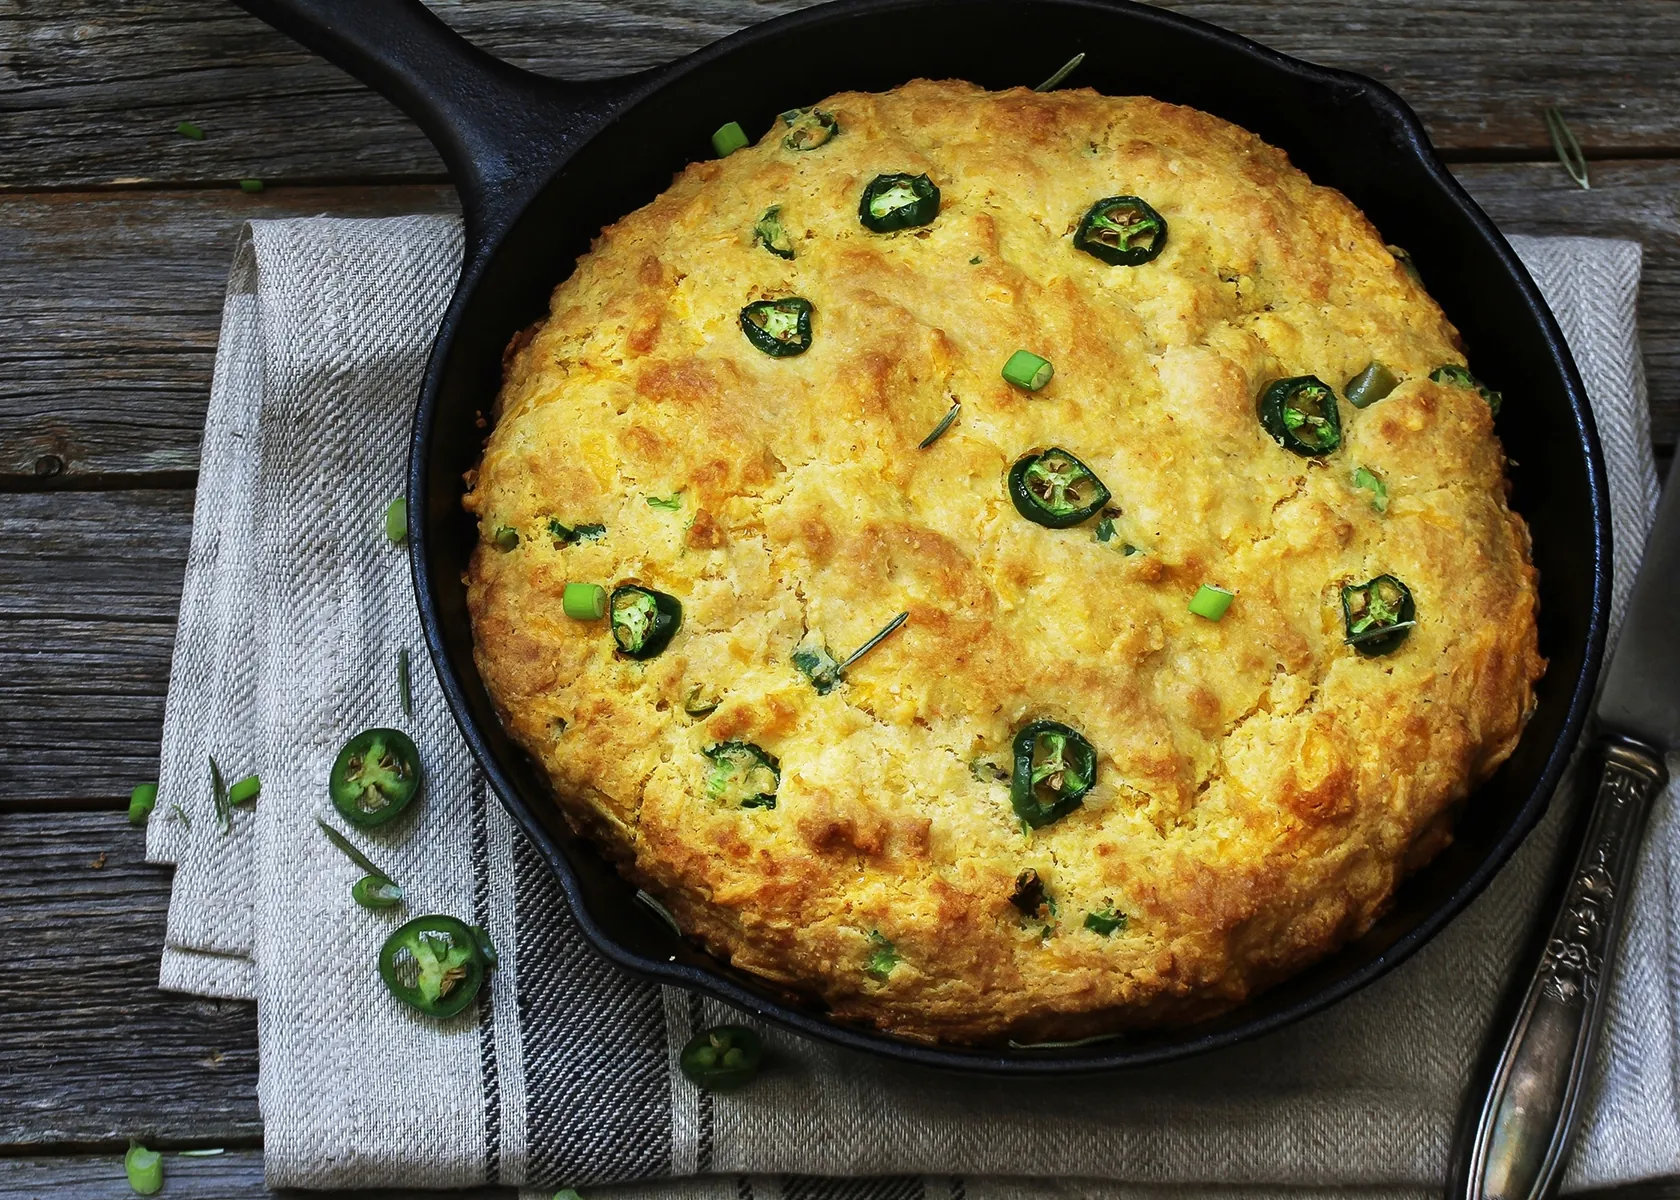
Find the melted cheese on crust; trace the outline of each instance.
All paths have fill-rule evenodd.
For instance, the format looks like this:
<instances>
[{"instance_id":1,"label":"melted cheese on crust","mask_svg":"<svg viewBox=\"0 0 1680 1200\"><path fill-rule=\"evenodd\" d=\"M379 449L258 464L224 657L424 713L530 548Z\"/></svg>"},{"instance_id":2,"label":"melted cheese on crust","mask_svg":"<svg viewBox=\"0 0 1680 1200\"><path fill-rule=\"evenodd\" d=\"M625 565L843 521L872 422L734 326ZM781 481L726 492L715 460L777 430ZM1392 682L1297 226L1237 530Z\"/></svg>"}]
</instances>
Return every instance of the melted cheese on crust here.
<instances>
[{"instance_id":1,"label":"melted cheese on crust","mask_svg":"<svg viewBox=\"0 0 1680 1200\"><path fill-rule=\"evenodd\" d=\"M548 770L565 811L715 952L853 1018L913 1036L961 1041L1063 1037L1200 1017L1227 1007L1363 932L1404 875L1447 843L1451 808L1511 752L1534 702L1537 597L1524 522L1507 508L1502 451L1477 392L1428 381L1434 366L1464 361L1453 327L1345 196L1313 184L1276 149L1212 115L1151 100L918 81L882 95L844 93L822 102L843 130L820 150L785 151L779 123L757 146L685 169L661 197L607 229L554 294L549 318L512 345L496 422L466 502L483 531L468 586L479 667L510 732ZM1027 833L987 763L1007 769L1013 731L1040 716L1074 725L1097 747L1099 779L1079 810ZM1342 403L1343 447L1320 461L1284 452L1257 422L1255 396L1270 379L1311 373L1337 387L1375 358L1404 381L1369 409ZM1012 509L1003 478L1017 456L1053 444L1072 450L1113 490L1115 538L1030 524ZM562 616L563 584L634 580L681 598L684 624L667 651L644 663L617 656L607 626ZM1165 252L1141 267L1109 266L1071 247L1072 229L1094 200L1142 195L1170 224ZM1366 660L1344 645L1339 587L1383 573L1399 576L1415 594L1419 623L1398 653ZM732 809L706 797L704 748L732 738L757 742L782 763L776 809ZM857 196L877 173L928 173L943 202L931 225L882 236L861 227ZM750 346L737 322L745 303L789 294L811 300L815 341L801 357L774 359ZM842 657L902 610L909 622L821 697L789 661L810 630ZM1055 379L1034 395L998 375L1017 347L1053 361ZM1009 903L1017 873L1036 868L1057 908L1048 926ZM795 244L792 262L753 244L752 225L774 203ZM1217 624L1186 611L1203 581L1237 593ZM549 520L606 525L600 540L556 544ZM1386 514L1350 482L1357 465L1387 481ZM1086 913L1114 908L1128 921L1109 937L1083 928ZM900 958L883 980L865 969L881 937ZM695 686L722 700L704 720L684 715ZM916 447L957 399L962 415L934 446ZM502 526L522 535L512 552L491 543ZM647 503L681 493L677 512Z\"/></svg>"}]
</instances>

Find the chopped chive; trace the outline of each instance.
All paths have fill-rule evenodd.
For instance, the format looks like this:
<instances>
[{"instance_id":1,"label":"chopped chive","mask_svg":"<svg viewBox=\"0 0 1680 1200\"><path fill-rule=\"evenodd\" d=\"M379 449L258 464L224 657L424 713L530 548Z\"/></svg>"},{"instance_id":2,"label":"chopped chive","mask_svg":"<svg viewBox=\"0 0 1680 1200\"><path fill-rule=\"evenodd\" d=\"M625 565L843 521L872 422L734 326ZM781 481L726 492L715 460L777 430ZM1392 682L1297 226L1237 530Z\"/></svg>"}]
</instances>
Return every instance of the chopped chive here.
<instances>
[{"instance_id":1,"label":"chopped chive","mask_svg":"<svg viewBox=\"0 0 1680 1200\"><path fill-rule=\"evenodd\" d=\"M608 596L605 588L600 585L591 583L567 583L564 588L562 605L565 616L582 621L599 621L606 613Z\"/></svg>"},{"instance_id":2,"label":"chopped chive","mask_svg":"<svg viewBox=\"0 0 1680 1200\"><path fill-rule=\"evenodd\" d=\"M1590 190L1590 182L1587 162L1579 143L1558 109L1554 107L1546 110L1545 117L1554 150L1569 176L1583 189Z\"/></svg>"},{"instance_id":3,"label":"chopped chive","mask_svg":"<svg viewBox=\"0 0 1680 1200\"><path fill-rule=\"evenodd\" d=\"M1189 603L1189 611L1210 621L1219 622L1230 606L1235 593L1213 585L1203 584Z\"/></svg>"},{"instance_id":4,"label":"chopped chive","mask_svg":"<svg viewBox=\"0 0 1680 1200\"><path fill-rule=\"evenodd\" d=\"M1369 490L1372 494L1369 506L1376 512L1385 513L1388 507L1388 488L1379 475L1363 466L1357 466L1352 474L1352 483L1356 489Z\"/></svg>"},{"instance_id":5,"label":"chopped chive","mask_svg":"<svg viewBox=\"0 0 1680 1200\"><path fill-rule=\"evenodd\" d=\"M981 255L975 255L968 260L970 265L978 265L983 261Z\"/></svg>"},{"instance_id":6,"label":"chopped chive","mask_svg":"<svg viewBox=\"0 0 1680 1200\"><path fill-rule=\"evenodd\" d=\"M179 1157L204 1158L219 1156L225 1154L225 1148L216 1148L190 1149L176 1152Z\"/></svg>"},{"instance_id":7,"label":"chopped chive","mask_svg":"<svg viewBox=\"0 0 1680 1200\"><path fill-rule=\"evenodd\" d=\"M407 502L405 498L399 497L389 502L384 517L384 527L387 538L393 544L400 544L406 540L408 531Z\"/></svg>"},{"instance_id":8,"label":"chopped chive","mask_svg":"<svg viewBox=\"0 0 1680 1200\"><path fill-rule=\"evenodd\" d=\"M718 157L726 157L736 151L749 145L750 141L739 123L732 121L719 128L712 136L712 145Z\"/></svg>"},{"instance_id":9,"label":"chopped chive","mask_svg":"<svg viewBox=\"0 0 1680 1200\"><path fill-rule=\"evenodd\" d=\"M919 444L918 449L926 449L939 439L950 427L957 417L961 406L961 401L956 401L948 412L934 428Z\"/></svg>"},{"instance_id":10,"label":"chopped chive","mask_svg":"<svg viewBox=\"0 0 1680 1200\"><path fill-rule=\"evenodd\" d=\"M252 801L259 797L261 786L259 777L254 774L242 779L233 784L228 790L227 796L229 805L237 805Z\"/></svg>"},{"instance_id":11,"label":"chopped chive","mask_svg":"<svg viewBox=\"0 0 1680 1200\"><path fill-rule=\"evenodd\" d=\"M894 944L877 930L872 930L868 937L871 952L865 968L867 973L878 980L885 981L901 960Z\"/></svg>"},{"instance_id":12,"label":"chopped chive","mask_svg":"<svg viewBox=\"0 0 1680 1200\"><path fill-rule=\"evenodd\" d=\"M213 756L208 756L211 773L213 809L224 834L230 832L232 827L231 808L229 802L227 786L219 766Z\"/></svg>"},{"instance_id":13,"label":"chopped chive","mask_svg":"<svg viewBox=\"0 0 1680 1200\"><path fill-rule=\"evenodd\" d=\"M189 121L181 121L174 129L179 135L191 140L200 141L205 139L205 131L200 127Z\"/></svg>"},{"instance_id":14,"label":"chopped chive","mask_svg":"<svg viewBox=\"0 0 1680 1200\"><path fill-rule=\"evenodd\" d=\"M134 788L131 794L128 812L128 819L131 825L140 826L146 823L156 804L158 787L156 783L147 783Z\"/></svg>"},{"instance_id":15,"label":"chopped chive","mask_svg":"<svg viewBox=\"0 0 1680 1200\"><path fill-rule=\"evenodd\" d=\"M517 548L520 540L518 530L508 526L501 526L496 529L493 540L498 549L504 552L509 552Z\"/></svg>"},{"instance_id":16,"label":"chopped chive","mask_svg":"<svg viewBox=\"0 0 1680 1200\"><path fill-rule=\"evenodd\" d=\"M139 1195L153 1195L160 1191L163 1185L162 1153L148 1149L137 1141L131 1140L124 1161L125 1172L132 1190Z\"/></svg>"},{"instance_id":17,"label":"chopped chive","mask_svg":"<svg viewBox=\"0 0 1680 1200\"><path fill-rule=\"evenodd\" d=\"M1085 53L1081 52L1074 56L1048 78L1034 88L1034 92L1047 92L1055 88L1061 83L1081 64L1085 57Z\"/></svg>"},{"instance_id":18,"label":"chopped chive","mask_svg":"<svg viewBox=\"0 0 1680 1200\"><path fill-rule=\"evenodd\" d=\"M335 828L317 816L317 823L332 844L342 852L358 867L369 874L390 881L392 877L366 857L360 850Z\"/></svg>"},{"instance_id":19,"label":"chopped chive","mask_svg":"<svg viewBox=\"0 0 1680 1200\"><path fill-rule=\"evenodd\" d=\"M841 675L852 665L905 623L908 618L908 612L902 612L839 665L838 671Z\"/></svg>"},{"instance_id":20,"label":"chopped chive","mask_svg":"<svg viewBox=\"0 0 1680 1200\"><path fill-rule=\"evenodd\" d=\"M668 497L646 496L645 500L649 507L669 511L679 511L682 507L682 493L680 490Z\"/></svg>"},{"instance_id":21,"label":"chopped chive","mask_svg":"<svg viewBox=\"0 0 1680 1200\"><path fill-rule=\"evenodd\" d=\"M1037 391L1044 387L1053 376L1054 368L1049 361L1029 351L1022 349L1014 352L1006 362L1002 370L1002 376L1006 381L1030 391Z\"/></svg>"},{"instance_id":22,"label":"chopped chive","mask_svg":"<svg viewBox=\"0 0 1680 1200\"><path fill-rule=\"evenodd\" d=\"M413 708L412 701L409 650L404 647L399 650L397 676L400 702L405 717L412 717Z\"/></svg>"},{"instance_id":23,"label":"chopped chive","mask_svg":"<svg viewBox=\"0 0 1680 1200\"><path fill-rule=\"evenodd\" d=\"M635 895L635 899L649 909L656 915L675 933L681 936L682 930L669 910L659 901L644 890L638 889Z\"/></svg>"},{"instance_id":24,"label":"chopped chive","mask_svg":"<svg viewBox=\"0 0 1680 1200\"><path fill-rule=\"evenodd\" d=\"M252 194L262 192L265 186L264 182L260 179L254 178L244 178L239 181L239 185L242 191Z\"/></svg>"}]
</instances>

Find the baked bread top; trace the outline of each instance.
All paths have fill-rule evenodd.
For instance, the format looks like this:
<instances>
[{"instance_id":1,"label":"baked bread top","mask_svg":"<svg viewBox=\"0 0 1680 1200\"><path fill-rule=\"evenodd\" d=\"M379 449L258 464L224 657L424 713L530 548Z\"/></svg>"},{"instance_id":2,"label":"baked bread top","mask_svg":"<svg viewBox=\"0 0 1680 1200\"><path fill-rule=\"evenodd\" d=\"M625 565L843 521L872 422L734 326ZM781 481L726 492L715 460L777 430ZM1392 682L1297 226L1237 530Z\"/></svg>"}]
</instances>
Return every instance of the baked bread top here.
<instances>
[{"instance_id":1,"label":"baked bread top","mask_svg":"<svg viewBox=\"0 0 1680 1200\"><path fill-rule=\"evenodd\" d=\"M485 452L466 501L482 530L468 580L478 665L509 731L547 770L566 813L712 950L856 1019L912 1036L969 1042L1070 1037L1215 1013L1360 934L1383 908L1400 878L1447 843L1451 807L1511 752L1534 702L1537 597L1524 522L1510 510L1489 394L1473 385L1453 326L1361 213L1250 133L1205 113L1152 100L917 81L883 94L842 93L781 121L754 146L686 168L660 198L608 228L553 296L549 318L514 340ZM566 583L602 584L622 609L616 622L565 616ZM1016 735L1037 720L1057 723L1035 741L1038 782L1013 780ZM1373 362L1399 382L1382 398L1355 408L1346 385ZM1020 348L1054 366L1038 391L999 374ZM903 612L905 623L837 678L832 667ZM1189 610L1204 584L1235 595L1219 620ZM1052 453L1012 498L1013 466Z\"/></svg>"}]
</instances>

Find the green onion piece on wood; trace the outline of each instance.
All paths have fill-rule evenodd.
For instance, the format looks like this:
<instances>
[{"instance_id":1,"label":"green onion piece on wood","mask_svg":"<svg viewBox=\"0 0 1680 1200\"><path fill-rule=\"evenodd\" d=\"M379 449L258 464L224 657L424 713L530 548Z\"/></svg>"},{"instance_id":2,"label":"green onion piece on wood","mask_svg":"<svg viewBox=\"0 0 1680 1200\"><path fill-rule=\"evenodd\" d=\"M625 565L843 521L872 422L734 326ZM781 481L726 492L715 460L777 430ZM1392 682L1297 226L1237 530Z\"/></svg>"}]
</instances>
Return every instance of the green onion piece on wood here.
<instances>
[{"instance_id":1,"label":"green onion piece on wood","mask_svg":"<svg viewBox=\"0 0 1680 1200\"><path fill-rule=\"evenodd\" d=\"M135 788L131 793L128 814L128 819L131 825L139 826L145 824L156 805L158 788L157 783L146 783Z\"/></svg>"},{"instance_id":2,"label":"green onion piece on wood","mask_svg":"<svg viewBox=\"0 0 1680 1200\"><path fill-rule=\"evenodd\" d=\"M566 583L563 593L563 610L566 616L579 621L596 621L605 616L608 597L606 589L601 585L590 583Z\"/></svg>"},{"instance_id":3,"label":"green onion piece on wood","mask_svg":"<svg viewBox=\"0 0 1680 1200\"><path fill-rule=\"evenodd\" d=\"M239 185L242 191L253 194L262 192L266 188L263 180L256 178L244 178L239 181Z\"/></svg>"},{"instance_id":4,"label":"green onion piece on wood","mask_svg":"<svg viewBox=\"0 0 1680 1200\"><path fill-rule=\"evenodd\" d=\"M149 1196L158 1193L163 1185L162 1153L148 1149L136 1141L131 1141L124 1159L125 1170L130 1187L136 1194Z\"/></svg>"},{"instance_id":5,"label":"green onion piece on wood","mask_svg":"<svg viewBox=\"0 0 1680 1200\"><path fill-rule=\"evenodd\" d=\"M739 123L732 121L719 128L712 136L712 145L718 157L726 157L736 151L749 145L750 141Z\"/></svg>"},{"instance_id":6,"label":"green onion piece on wood","mask_svg":"<svg viewBox=\"0 0 1680 1200\"><path fill-rule=\"evenodd\" d=\"M1235 593L1213 585L1202 584L1189 603L1189 612L1215 622L1220 621L1232 603Z\"/></svg>"},{"instance_id":7,"label":"green onion piece on wood","mask_svg":"<svg viewBox=\"0 0 1680 1200\"><path fill-rule=\"evenodd\" d=\"M1051 379L1054 373L1053 365L1047 360L1027 350L1021 349L1013 353L1002 368L1002 375L1005 380L1019 387L1035 392L1043 388Z\"/></svg>"},{"instance_id":8,"label":"green onion piece on wood","mask_svg":"<svg viewBox=\"0 0 1680 1200\"><path fill-rule=\"evenodd\" d=\"M205 140L205 130L190 121L182 121L174 129L180 136L197 141Z\"/></svg>"}]
</instances>

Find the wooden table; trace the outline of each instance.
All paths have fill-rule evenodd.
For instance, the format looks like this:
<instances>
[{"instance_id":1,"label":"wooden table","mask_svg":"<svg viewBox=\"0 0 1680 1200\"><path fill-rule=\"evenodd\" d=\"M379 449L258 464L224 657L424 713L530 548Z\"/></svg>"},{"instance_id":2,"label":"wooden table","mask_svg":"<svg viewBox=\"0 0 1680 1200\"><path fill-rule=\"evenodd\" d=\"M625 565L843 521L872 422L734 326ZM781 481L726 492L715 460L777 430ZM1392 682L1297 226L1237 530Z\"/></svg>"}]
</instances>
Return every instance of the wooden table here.
<instances>
[{"instance_id":1,"label":"wooden table","mask_svg":"<svg viewBox=\"0 0 1680 1200\"><path fill-rule=\"evenodd\" d=\"M223 288L236 231L249 218L449 211L455 200L436 155L395 108L222 0L0 0L0 725L0 1198L128 1196L119 1156L131 1134L163 1147L226 1147L221 1158L171 1160L167 1196L261 1197L255 1017L251 1006L168 996L155 988L170 874L143 863L143 838L121 815L130 788L153 777ZM1175 0L1171 5L1307 59L1365 72L1393 86L1417 108L1458 176L1507 231L1612 235L1642 241L1646 255L1640 317L1657 450L1666 465L1680 427L1680 4L1672 0L1389 0ZM599 76L667 61L744 25L800 6L792 0L434 0L444 18L497 54L557 76ZM1554 103L1566 113L1593 163L1592 191L1578 189L1553 159L1541 113ZM1680 1197L1680 1184L1656 1184L1616 1194ZM203 127L202 142L175 133L183 119ZM243 177L266 181L260 194L240 190Z\"/></svg>"}]
</instances>

